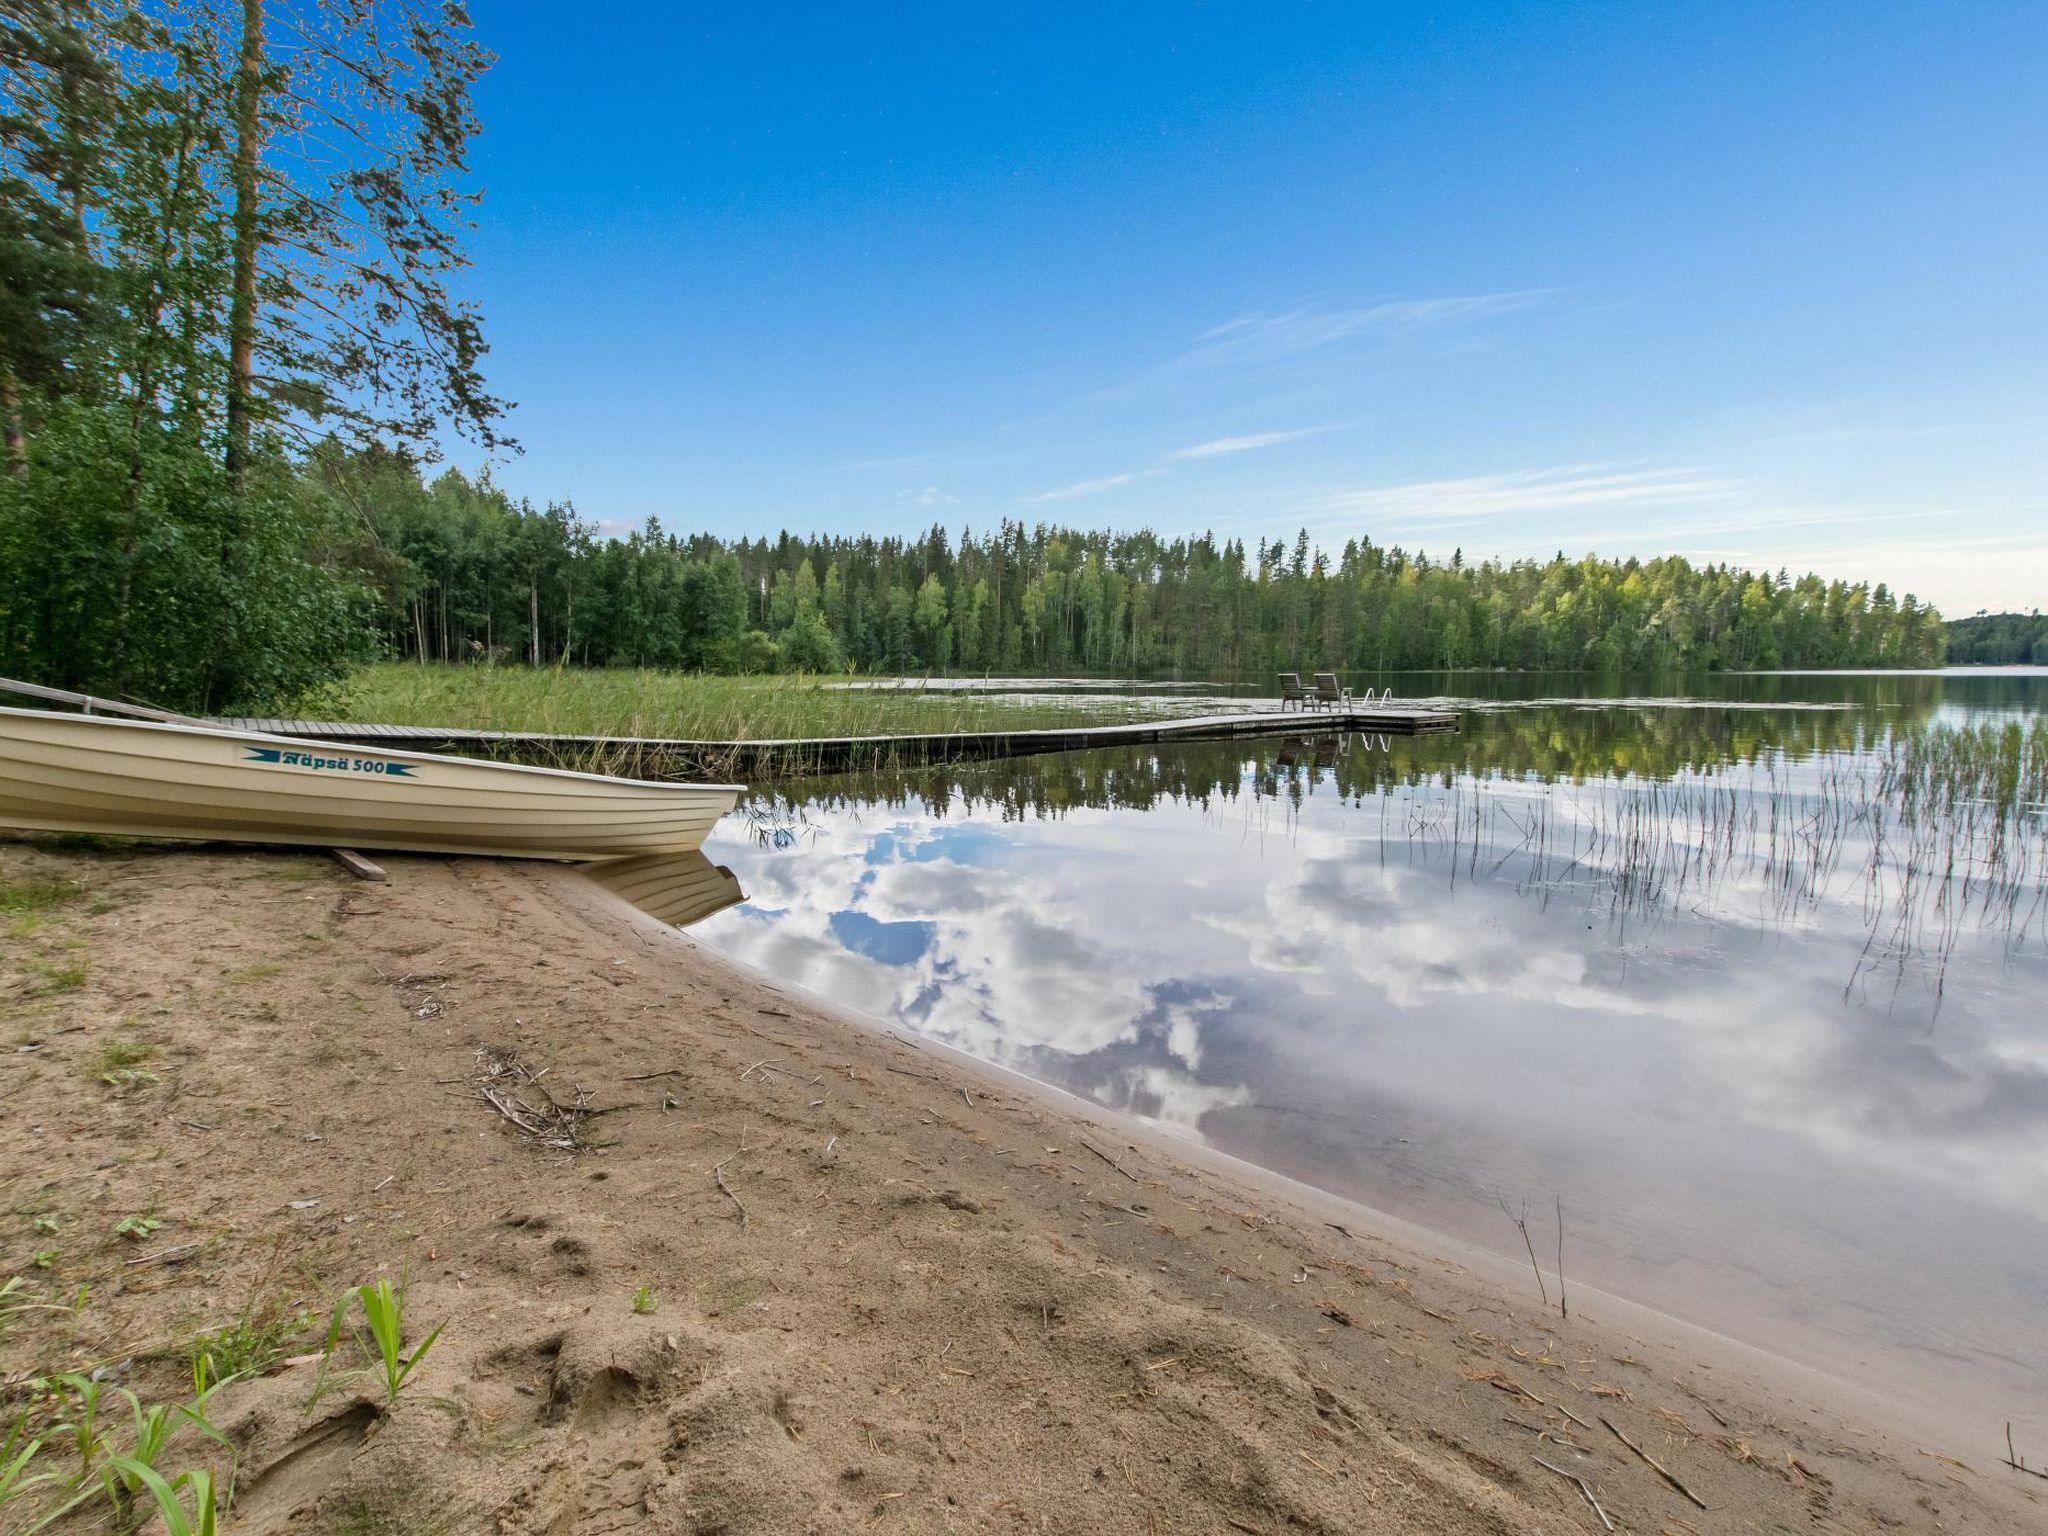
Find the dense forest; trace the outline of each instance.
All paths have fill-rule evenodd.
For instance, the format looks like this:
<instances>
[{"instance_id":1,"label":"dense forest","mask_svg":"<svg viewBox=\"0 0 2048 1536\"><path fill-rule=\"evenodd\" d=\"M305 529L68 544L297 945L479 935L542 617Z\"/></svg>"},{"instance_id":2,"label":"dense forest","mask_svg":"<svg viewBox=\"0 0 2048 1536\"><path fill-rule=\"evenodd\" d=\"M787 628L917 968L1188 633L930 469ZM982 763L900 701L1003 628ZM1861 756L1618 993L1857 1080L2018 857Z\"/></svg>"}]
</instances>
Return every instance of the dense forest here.
<instances>
[{"instance_id":1,"label":"dense forest","mask_svg":"<svg viewBox=\"0 0 2048 1536\"><path fill-rule=\"evenodd\" d=\"M1663 559L1466 562L1381 546L1362 534L1329 553L1299 533L1291 542L1172 537L1003 522L979 534L932 528L920 538L675 536L652 523L622 539L601 539L565 505L536 510L451 472L425 483L397 456L320 457L337 494L368 509L383 565L377 599L381 644L397 655L700 668L1224 675L1282 667L1708 668L1920 665L1940 660L1943 630L1935 611L1886 589Z\"/></svg>"},{"instance_id":2,"label":"dense forest","mask_svg":"<svg viewBox=\"0 0 2048 1536\"><path fill-rule=\"evenodd\" d=\"M1364 528L1335 549L1292 540L1162 536L998 521L975 532L723 540L649 525L623 538L602 538L571 506L516 503L488 478L433 468L434 446L457 433L488 456L511 448L484 380L481 320L456 294L475 197L466 187L472 87L489 62L459 8L381 0L193 0L173 8L131 0L7 0L0 31L0 673L200 709L280 705L371 656L748 671L1116 672L1215 676L1292 667L1726 668L1919 665L1941 660L1945 630L1934 611L1885 588L1662 559L1475 562L1382 545Z\"/></svg>"},{"instance_id":3,"label":"dense forest","mask_svg":"<svg viewBox=\"0 0 2048 1536\"><path fill-rule=\"evenodd\" d=\"M2037 611L2030 613L1979 614L1947 623L1947 660L1957 665L2048 664L2048 617Z\"/></svg>"}]
</instances>

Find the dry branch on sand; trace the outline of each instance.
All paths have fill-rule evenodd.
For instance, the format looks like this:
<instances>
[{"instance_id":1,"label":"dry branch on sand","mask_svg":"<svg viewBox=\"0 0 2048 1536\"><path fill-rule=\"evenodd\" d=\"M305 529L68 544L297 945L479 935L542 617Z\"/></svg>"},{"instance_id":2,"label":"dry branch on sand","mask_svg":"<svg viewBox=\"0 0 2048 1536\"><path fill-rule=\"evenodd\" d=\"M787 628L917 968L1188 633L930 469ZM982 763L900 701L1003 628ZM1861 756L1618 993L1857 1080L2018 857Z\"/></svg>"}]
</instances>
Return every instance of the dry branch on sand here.
<instances>
[{"instance_id":1,"label":"dry branch on sand","mask_svg":"<svg viewBox=\"0 0 2048 1536\"><path fill-rule=\"evenodd\" d=\"M582 1138L582 1123L594 1113L589 1107L590 1093L581 1087L575 1088L573 1101L565 1104L555 1098L543 1081L548 1069L535 1070L516 1052L494 1047L478 1047L475 1053L477 1071L469 1080L477 1089L480 1098L523 1135L541 1145L565 1151L583 1151L588 1145Z\"/></svg>"}]
</instances>

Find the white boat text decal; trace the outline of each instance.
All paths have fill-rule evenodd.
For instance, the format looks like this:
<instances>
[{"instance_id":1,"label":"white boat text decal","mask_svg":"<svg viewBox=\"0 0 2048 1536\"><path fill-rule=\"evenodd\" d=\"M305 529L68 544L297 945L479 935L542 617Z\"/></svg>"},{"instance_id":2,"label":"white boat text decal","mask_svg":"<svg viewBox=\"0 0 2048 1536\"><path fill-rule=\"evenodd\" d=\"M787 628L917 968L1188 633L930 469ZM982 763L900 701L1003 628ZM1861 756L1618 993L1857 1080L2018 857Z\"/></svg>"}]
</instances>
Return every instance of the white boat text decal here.
<instances>
[{"instance_id":1,"label":"white boat text decal","mask_svg":"<svg viewBox=\"0 0 2048 1536\"><path fill-rule=\"evenodd\" d=\"M410 777L414 773L411 765L360 757L329 757L306 751L260 747L249 747L247 761L319 771L339 771L391 777Z\"/></svg>"}]
</instances>

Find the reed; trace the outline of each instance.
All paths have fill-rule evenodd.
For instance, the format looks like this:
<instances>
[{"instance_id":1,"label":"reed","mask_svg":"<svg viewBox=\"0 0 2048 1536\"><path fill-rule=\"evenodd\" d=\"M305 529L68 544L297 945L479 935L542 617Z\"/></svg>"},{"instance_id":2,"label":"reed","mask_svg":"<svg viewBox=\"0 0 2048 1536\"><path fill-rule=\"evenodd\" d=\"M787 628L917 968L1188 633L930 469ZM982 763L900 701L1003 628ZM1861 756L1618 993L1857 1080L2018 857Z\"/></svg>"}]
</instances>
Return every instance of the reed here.
<instances>
[{"instance_id":1,"label":"reed","mask_svg":"<svg viewBox=\"0 0 2048 1536\"><path fill-rule=\"evenodd\" d=\"M1453 879L1505 878L1545 902L1575 896L1616 923L1655 921L1705 903L1741 902L1750 917L1784 927L1806 923L1830 907L1859 914L1867 936L1849 986L1884 971L1899 980L1921 965L1938 1004L1953 949L1967 933L1988 934L2011 949L2048 934L2048 726L1934 726L1882 737L1863 750L1801 761L1777 752L1713 773L1592 776L1530 796L1526 779L1477 773L1383 785L1378 796L1381 846L1444 867Z\"/></svg>"},{"instance_id":2,"label":"reed","mask_svg":"<svg viewBox=\"0 0 2048 1536\"><path fill-rule=\"evenodd\" d=\"M540 668L383 663L361 669L318 705L344 719L368 723L699 741L749 741L907 733L1050 728L1166 718L1203 707L1186 699L1099 694L999 693L918 683L892 687L846 686L864 680L812 675L728 676L639 669Z\"/></svg>"}]
</instances>

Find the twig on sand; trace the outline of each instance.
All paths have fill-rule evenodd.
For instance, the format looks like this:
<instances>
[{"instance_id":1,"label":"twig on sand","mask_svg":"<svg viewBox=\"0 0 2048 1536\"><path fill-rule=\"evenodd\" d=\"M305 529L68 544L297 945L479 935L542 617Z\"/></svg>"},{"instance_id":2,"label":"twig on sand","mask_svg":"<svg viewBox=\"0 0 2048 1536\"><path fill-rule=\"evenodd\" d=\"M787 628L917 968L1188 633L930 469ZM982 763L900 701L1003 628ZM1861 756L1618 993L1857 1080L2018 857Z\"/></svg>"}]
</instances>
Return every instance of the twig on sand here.
<instances>
[{"instance_id":1,"label":"twig on sand","mask_svg":"<svg viewBox=\"0 0 2048 1536\"><path fill-rule=\"evenodd\" d=\"M740 1227L743 1232L747 1228L749 1216L744 1204L723 1178L722 1168L740 1154L736 1153L714 1165L714 1178L718 1187L733 1203L737 1209Z\"/></svg>"},{"instance_id":2,"label":"twig on sand","mask_svg":"<svg viewBox=\"0 0 2048 1536\"><path fill-rule=\"evenodd\" d=\"M1114 1159L1084 1139L1076 1138L1079 1144L1109 1165L1115 1171L1135 1183L1141 1182L1137 1177L1126 1170Z\"/></svg>"},{"instance_id":3,"label":"twig on sand","mask_svg":"<svg viewBox=\"0 0 2048 1536\"><path fill-rule=\"evenodd\" d=\"M124 1261L127 1268L160 1263L177 1263L182 1262L203 1246L203 1242L192 1242Z\"/></svg>"},{"instance_id":4,"label":"twig on sand","mask_svg":"<svg viewBox=\"0 0 2048 1536\"><path fill-rule=\"evenodd\" d=\"M1533 1249L1533 1241L1529 1230L1527 1218L1527 1200L1523 1201L1522 1212L1518 1217L1508 1206L1503 1194L1497 1190L1496 1199L1498 1206L1523 1235L1533 1271L1539 1283L1539 1293L1546 1311L1548 1303L1547 1289Z\"/></svg>"},{"instance_id":5,"label":"twig on sand","mask_svg":"<svg viewBox=\"0 0 2048 1536\"><path fill-rule=\"evenodd\" d=\"M1590 1430L1593 1426L1584 1419L1580 1418L1560 1401L1556 1401L1545 1405L1554 1407L1566 1417L1583 1428Z\"/></svg>"},{"instance_id":6,"label":"twig on sand","mask_svg":"<svg viewBox=\"0 0 2048 1536\"><path fill-rule=\"evenodd\" d=\"M2008 1453L2005 1464L2014 1470L2043 1479L2048 1481L2048 1472L2029 1467L2023 1458L2018 1458L2015 1452L2010 1420L2006 1425L2006 1434Z\"/></svg>"},{"instance_id":7,"label":"twig on sand","mask_svg":"<svg viewBox=\"0 0 2048 1536\"><path fill-rule=\"evenodd\" d=\"M1711 1508L1706 1502L1686 1486L1682 1481L1625 1434L1606 1415L1600 1415L1600 1422L1606 1427L1629 1449L1664 1479L1667 1483L1701 1510L1706 1511Z\"/></svg>"},{"instance_id":8,"label":"twig on sand","mask_svg":"<svg viewBox=\"0 0 2048 1536\"><path fill-rule=\"evenodd\" d=\"M1248 1536L1266 1536L1265 1532L1258 1527L1241 1520L1236 1517L1225 1515L1225 1523L1235 1530L1244 1533Z\"/></svg>"},{"instance_id":9,"label":"twig on sand","mask_svg":"<svg viewBox=\"0 0 2048 1536\"><path fill-rule=\"evenodd\" d=\"M667 1077L684 1075L681 1068L672 1068L654 1072L627 1075L622 1080L628 1082L652 1080Z\"/></svg>"},{"instance_id":10,"label":"twig on sand","mask_svg":"<svg viewBox=\"0 0 2048 1536\"><path fill-rule=\"evenodd\" d=\"M1616 1527L1600 1504L1588 1483L1575 1473L1555 1465L1539 1457L1532 1457L1536 1464L1575 1484L1588 1504L1601 1521L1604 1528L1611 1533Z\"/></svg>"},{"instance_id":11,"label":"twig on sand","mask_svg":"<svg viewBox=\"0 0 2048 1536\"><path fill-rule=\"evenodd\" d=\"M1566 1297L1563 1258L1564 1236L1564 1221L1561 1202L1561 1197L1554 1197L1556 1201L1557 1227L1557 1271L1560 1287L1560 1313L1562 1318L1568 1320L1569 1315Z\"/></svg>"},{"instance_id":12,"label":"twig on sand","mask_svg":"<svg viewBox=\"0 0 2048 1536\"><path fill-rule=\"evenodd\" d=\"M574 1103L566 1104L556 1100L543 1081L550 1069L535 1070L515 1052L479 1046L474 1054L479 1071L471 1080L482 1099L514 1127L542 1145L565 1151L581 1151L587 1147L580 1134L583 1121L592 1115L587 1091L576 1087ZM521 1096L526 1090L538 1095L538 1105Z\"/></svg>"}]
</instances>

